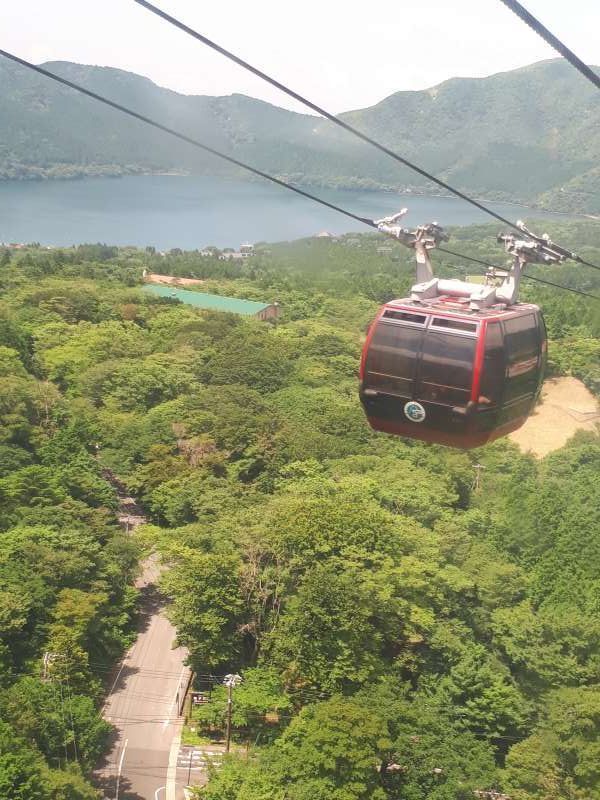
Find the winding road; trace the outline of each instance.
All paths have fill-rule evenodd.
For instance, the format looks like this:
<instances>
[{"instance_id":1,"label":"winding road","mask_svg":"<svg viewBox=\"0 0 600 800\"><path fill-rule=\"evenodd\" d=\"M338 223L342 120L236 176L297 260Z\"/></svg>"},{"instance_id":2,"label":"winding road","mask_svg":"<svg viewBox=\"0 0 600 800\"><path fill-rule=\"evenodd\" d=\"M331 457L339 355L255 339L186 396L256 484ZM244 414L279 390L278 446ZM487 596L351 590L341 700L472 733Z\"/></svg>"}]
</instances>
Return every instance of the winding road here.
<instances>
[{"instance_id":1,"label":"winding road","mask_svg":"<svg viewBox=\"0 0 600 800\"><path fill-rule=\"evenodd\" d=\"M103 709L103 717L116 728L106 757L95 772L95 782L104 792L104 800L183 800L184 794L177 772L181 727L179 711L190 677L190 669L183 665L188 652L183 648L173 646L177 632L166 617L164 599L156 588L161 569L155 556L144 561L142 573L136 584L141 593L140 627L136 641L120 663ZM132 498L121 498L121 521L129 529L146 521L139 513L123 513L135 509Z\"/></svg>"}]
</instances>

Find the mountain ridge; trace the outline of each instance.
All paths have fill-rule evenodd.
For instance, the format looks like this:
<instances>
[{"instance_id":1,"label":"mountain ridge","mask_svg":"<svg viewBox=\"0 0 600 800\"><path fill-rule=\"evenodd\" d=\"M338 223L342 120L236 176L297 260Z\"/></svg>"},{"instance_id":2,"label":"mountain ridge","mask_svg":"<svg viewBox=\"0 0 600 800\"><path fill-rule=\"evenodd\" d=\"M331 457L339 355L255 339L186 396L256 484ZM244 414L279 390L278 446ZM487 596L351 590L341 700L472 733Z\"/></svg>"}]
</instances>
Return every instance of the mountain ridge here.
<instances>
[{"instance_id":1,"label":"mountain ridge","mask_svg":"<svg viewBox=\"0 0 600 800\"><path fill-rule=\"evenodd\" d=\"M511 199L570 211L600 211L600 108L595 91L561 59L552 59L483 78L451 78L427 89L396 92L370 107L341 113L340 117L462 190L492 199ZM252 165L298 183L341 188L379 188L429 194L435 187L320 117L293 111L238 93L219 96L183 94L158 85L146 77L120 69L55 61L45 63L46 68L137 110ZM241 176L239 172L188 146L174 142L167 137L69 90L7 62L0 63L0 179L169 171Z\"/></svg>"}]
</instances>

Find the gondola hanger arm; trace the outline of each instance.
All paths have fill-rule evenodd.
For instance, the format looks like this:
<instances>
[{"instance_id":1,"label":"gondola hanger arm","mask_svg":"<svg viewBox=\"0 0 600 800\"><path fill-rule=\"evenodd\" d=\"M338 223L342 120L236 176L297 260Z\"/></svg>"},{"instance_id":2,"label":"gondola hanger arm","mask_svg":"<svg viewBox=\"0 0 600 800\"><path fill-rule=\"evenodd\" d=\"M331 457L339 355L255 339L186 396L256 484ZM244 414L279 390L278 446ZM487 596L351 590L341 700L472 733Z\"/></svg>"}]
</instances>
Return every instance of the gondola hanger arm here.
<instances>
[{"instance_id":1,"label":"gondola hanger arm","mask_svg":"<svg viewBox=\"0 0 600 800\"><path fill-rule=\"evenodd\" d=\"M497 291L497 296L510 305L517 302L521 277L528 263L551 264L560 263L570 258L576 258L575 254L559 246L554 245L547 234L539 236L528 230L520 220L517 224L527 238L520 239L511 233L498 235L497 240L504 244L506 252L513 256L512 268L508 271L502 284ZM488 278L495 277L488 273Z\"/></svg>"},{"instance_id":2,"label":"gondola hanger arm","mask_svg":"<svg viewBox=\"0 0 600 800\"><path fill-rule=\"evenodd\" d=\"M373 221L378 230L395 238L405 246L415 251L416 267L416 278L418 284L430 283L434 278L433 268L429 256L428 251L438 246L439 242L448 240L449 236L437 222L430 223L419 226L413 230L402 227L399 222L408 212L408 208L404 208L395 214Z\"/></svg>"}]
</instances>

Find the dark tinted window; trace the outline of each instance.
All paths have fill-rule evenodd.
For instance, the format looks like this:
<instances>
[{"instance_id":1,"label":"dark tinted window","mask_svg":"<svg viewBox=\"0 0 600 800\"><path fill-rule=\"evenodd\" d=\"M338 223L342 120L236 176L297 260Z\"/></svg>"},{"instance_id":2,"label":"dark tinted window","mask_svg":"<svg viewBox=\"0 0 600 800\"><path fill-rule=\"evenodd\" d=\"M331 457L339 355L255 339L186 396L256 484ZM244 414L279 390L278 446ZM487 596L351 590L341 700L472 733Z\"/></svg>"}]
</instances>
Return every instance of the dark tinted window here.
<instances>
[{"instance_id":1,"label":"dark tinted window","mask_svg":"<svg viewBox=\"0 0 600 800\"><path fill-rule=\"evenodd\" d=\"M418 395L424 399L443 404L465 406L469 400L472 381L474 357L477 339L458 335L447 334L430 329L425 338L422 357Z\"/></svg>"},{"instance_id":2,"label":"dark tinted window","mask_svg":"<svg viewBox=\"0 0 600 800\"><path fill-rule=\"evenodd\" d=\"M544 319L541 313L537 314L538 326L538 330L540 338L541 361L540 372L540 379L543 379L547 364L547 332Z\"/></svg>"},{"instance_id":3,"label":"dark tinted window","mask_svg":"<svg viewBox=\"0 0 600 800\"><path fill-rule=\"evenodd\" d=\"M485 343L484 358L480 383L479 396L478 400L482 407L491 406L501 402L505 376L505 368L502 332L500 324L495 322L487 324Z\"/></svg>"},{"instance_id":4,"label":"dark tinted window","mask_svg":"<svg viewBox=\"0 0 600 800\"><path fill-rule=\"evenodd\" d=\"M511 364L530 359L533 355L537 356L538 350L538 335L536 319L533 314L510 319L504 321L505 337L505 342L509 366Z\"/></svg>"},{"instance_id":5,"label":"dark tinted window","mask_svg":"<svg viewBox=\"0 0 600 800\"><path fill-rule=\"evenodd\" d=\"M538 324L538 328L540 339L542 346L542 350L545 350L547 346L547 332L545 322L543 317L541 313L538 313L537 318Z\"/></svg>"},{"instance_id":6,"label":"dark tinted window","mask_svg":"<svg viewBox=\"0 0 600 800\"><path fill-rule=\"evenodd\" d=\"M540 344L536 317L532 313L517 318L505 320L504 325L506 355L507 361L505 402L533 393L537 390L539 376L540 354Z\"/></svg>"},{"instance_id":7,"label":"dark tinted window","mask_svg":"<svg viewBox=\"0 0 600 800\"><path fill-rule=\"evenodd\" d=\"M420 314L416 314L404 311L388 310L384 311L383 318L390 319L417 324L424 325L427 319L426 315Z\"/></svg>"},{"instance_id":8,"label":"dark tinted window","mask_svg":"<svg viewBox=\"0 0 600 800\"><path fill-rule=\"evenodd\" d=\"M476 323L456 319L444 318L434 318L431 323L432 327L436 327L475 333L477 329Z\"/></svg>"},{"instance_id":9,"label":"dark tinted window","mask_svg":"<svg viewBox=\"0 0 600 800\"><path fill-rule=\"evenodd\" d=\"M370 343L365 366L365 387L377 389L383 392L405 396L411 396L417 355L420 348L423 331L419 329L380 321L377 326Z\"/></svg>"}]
</instances>

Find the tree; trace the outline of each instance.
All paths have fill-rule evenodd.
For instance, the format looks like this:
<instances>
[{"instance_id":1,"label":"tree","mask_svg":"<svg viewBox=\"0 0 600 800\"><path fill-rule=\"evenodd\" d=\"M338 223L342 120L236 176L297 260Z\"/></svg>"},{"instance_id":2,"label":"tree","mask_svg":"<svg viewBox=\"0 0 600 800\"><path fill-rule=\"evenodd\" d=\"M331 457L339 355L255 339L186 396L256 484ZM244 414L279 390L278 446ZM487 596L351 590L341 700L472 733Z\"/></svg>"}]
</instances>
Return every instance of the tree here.
<instances>
[{"instance_id":1,"label":"tree","mask_svg":"<svg viewBox=\"0 0 600 800\"><path fill-rule=\"evenodd\" d=\"M27 740L34 742L52 765L64 758L65 750L74 758L76 753L85 770L93 768L105 745L111 726L101 719L90 697L71 693L71 684L52 679L45 683L34 677L25 677L14 683L6 693L2 704L4 715Z\"/></svg>"},{"instance_id":2,"label":"tree","mask_svg":"<svg viewBox=\"0 0 600 800\"><path fill-rule=\"evenodd\" d=\"M385 677L376 683L367 685L355 696L355 700L386 720L392 742L392 747L386 761L382 764L383 783L388 797L400 800L471 800L475 791L491 788L497 784L493 745L482 736L466 730L462 722L459 709L444 709L434 703L432 696L425 692L411 692L410 686L390 677Z\"/></svg>"},{"instance_id":3,"label":"tree","mask_svg":"<svg viewBox=\"0 0 600 800\"><path fill-rule=\"evenodd\" d=\"M67 498L67 493L61 485L59 477L52 469L36 465L31 465L21 469L0 480L0 508L4 513L6 521L14 524L18 519L20 509L29 506L38 507L60 503Z\"/></svg>"},{"instance_id":4,"label":"tree","mask_svg":"<svg viewBox=\"0 0 600 800\"><path fill-rule=\"evenodd\" d=\"M101 245L48 251L32 247L13 255L0 278L0 716L10 724L15 744L10 759L27 753L47 800L88 800L94 794L76 768L63 769L65 743L89 767L102 747L106 728L96 713L103 675L133 635L137 593L132 582L142 547L160 551L170 613L197 672L241 672L245 679L235 696L234 725L240 739L260 737L246 764L231 758L205 791L221 800L360 800L468 800L476 790L499 788L496 760L507 792L517 800L588 800L598 795L595 696L600 675L598 435L588 432L539 462L504 439L473 455L371 432L355 394L361 340L378 304L410 286L413 269L409 254L395 261L379 256L377 234L325 242L313 239L262 248L241 266L187 252L173 257ZM578 373L595 387L600 319L592 302L537 287L523 288L525 298L545 304L556 370ZM138 289L141 269L159 269L209 279L206 290L224 295L279 299L283 314L273 325L156 299ZM138 498L155 524L126 537L117 527L115 485ZM600 255L592 223L555 223L549 232L598 263ZM461 229L453 232L478 258L492 259L494 229ZM592 292L595 277L555 266L556 279ZM198 714L208 723L223 724L224 689ZM485 491L473 492L473 461L485 463ZM44 653L49 653L46 683L26 674L39 674ZM264 720L267 712L280 712L277 726Z\"/></svg>"},{"instance_id":5,"label":"tree","mask_svg":"<svg viewBox=\"0 0 600 800\"><path fill-rule=\"evenodd\" d=\"M600 680L600 666L596 658L600 645L600 621L596 616L586 615L569 605L543 607L536 612L528 600L513 607L499 609L492 615L492 628L494 632L496 645L501 648L518 679L528 691L538 693L564 684L573 685Z\"/></svg>"},{"instance_id":6,"label":"tree","mask_svg":"<svg viewBox=\"0 0 600 800\"><path fill-rule=\"evenodd\" d=\"M549 693L546 698L539 725L532 735L512 747L507 757L503 780L507 791L517 800L546 800L550 797L560 800L589 800L600 796L600 690L597 686L581 688L562 688Z\"/></svg>"},{"instance_id":7,"label":"tree","mask_svg":"<svg viewBox=\"0 0 600 800\"><path fill-rule=\"evenodd\" d=\"M208 382L216 384L230 384L235 383L244 384L263 393L274 391L284 385L292 367L290 356L284 342L269 335L269 331L265 329L252 330L249 324L242 334L240 326L221 343L217 352L206 364L206 373ZM243 334L244 345L240 348L240 338Z\"/></svg>"},{"instance_id":8,"label":"tree","mask_svg":"<svg viewBox=\"0 0 600 800\"><path fill-rule=\"evenodd\" d=\"M294 708L293 696L288 695L285 691L280 673L272 667L244 669L242 682L235 690L235 701L233 706L232 725L235 733L263 743L272 739L279 733L280 726L276 724L280 714L287 717ZM220 685L213 689L209 703L199 706L194 715L194 720L202 724L224 728L227 710L227 691L224 686ZM270 721L269 714L275 718Z\"/></svg>"},{"instance_id":9,"label":"tree","mask_svg":"<svg viewBox=\"0 0 600 800\"><path fill-rule=\"evenodd\" d=\"M42 769L41 758L18 737L8 724L0 721L0 796L12 800L48 800L42 776Z\"/></svg>"},{"instance_id":10,"label":"tree","mask_svg":"<svg viewBox=\"0 0 600 800\"><path fill-rule=\"evenodd\" d=\"M133 323L127 322L120 323L112 320L93 325L87 322L80 322L76 330L65 343L45 350L41 358L43 366L49 378L62 386L72 385L83 372L95 363L109 359L135 357L146 354L150 349L150 345L143 330Z\"/></svg>"},{"instance_id":11,"label":"tree","mask_svg":"<svg viewBox=\"0 0 600 800\"><path fill-rule=\"evenodd\" d=\"M267 639L263 658L266 663L274 663L295 684L312 686L329 693L363 683L381 672L384 667L383 653L386 645L394 646L386 638L395 622L400 630L402 623L393 602L388 600L375 581L367 581L357 570L344 570L344 565L333 561L326 565L318 565L308 572L301 583L298 592L289 602L279 624ZM397 640L403 635L398 630Z\"/></svg>"},{"instance_id":12,"label":"tree","mask_svg":"<svg viewBox=\"0 0 600 800\"><path fill-rule=\"evenodd\" d=\"M162 585L164 589L173 599L169 614L178 631L178 641L190 649L192 663L201 672L232 662L240 653L243 639L238 626L242 604L239 589L239 559L236 555L195 553L190 550L185 550L179 555L177 568L165 575Z\"/></svg>"},{"instance_id":13,"label":"tree","mask_svg":"<svg viewBox=\"0 0 600 800\"><path fill-rule=\"evenodd\" d=\"M449 675L440 681L437 693L439 701L443 703L446 697L452 706L461 709L462 721L467 728L484 734L490 738L494 738L519 735L525 730L531 711L531 707L509 676L508 671L500 669L500 664L492 661L482 645L476 644L467 648L463 656L450 670Z\"/></svg>"},{"instance_id":14,"label":"tree","mask_svg":"<svg viewBox=\"0 0 600 800\"><path fill-rule=\"evenodd\" d=\"M202 796L208 800L282 800L285 796L291 800L384 800L386 796L378 769L390 750L391 744L385 723L374 713L350 699L335 696L328 701L305 707L283 734L262 756L258 765L254 770L241 771L235 761L225 765L212 779Z\"/></svg>"},{"instance_id":15,"label":"tree","mask_svg":"<svg viewBox=\"0 0 600 800\"><path fill-rule=\"evenodd\" d=\"M52 769L45 771L44 775L48 800L100 800L101 796L100 792L92 787L90 783L81 775L75 767L71 767L67 770L60 770Z\"/></svg>"}]
</instances>

